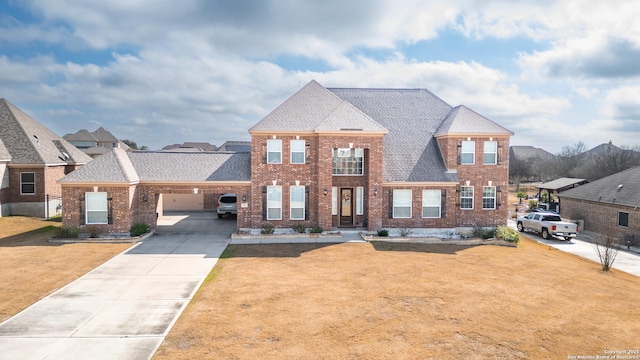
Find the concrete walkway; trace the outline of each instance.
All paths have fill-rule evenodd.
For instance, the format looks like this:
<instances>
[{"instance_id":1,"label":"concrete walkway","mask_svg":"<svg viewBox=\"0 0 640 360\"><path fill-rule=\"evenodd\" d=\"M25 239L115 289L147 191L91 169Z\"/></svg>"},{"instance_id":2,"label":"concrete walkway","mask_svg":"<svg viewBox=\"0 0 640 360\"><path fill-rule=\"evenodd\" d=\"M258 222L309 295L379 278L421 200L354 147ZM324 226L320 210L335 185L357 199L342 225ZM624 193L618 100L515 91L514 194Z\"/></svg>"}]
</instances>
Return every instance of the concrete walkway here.
<instances>
[{"instance_id":1,"label":"concrete walkway","mask_svg":"<svg viewBox=\"0 0 640 360\"><path fill-rule=\"evenodd\" d=\"M583 230L577 237L569 241L554 239L546 240L536 233L524 233L527 237L540 243L543 243L560 250L566 252L582 257L600 264L600 261L597 254L594 242L597 234ZM615 269L640 277L640 254L636 250L640 250L634 247L634 251L624 248L620 249L612 266ZM515 221L509 220L509 226L516 230L516 225Z\"/></svg>"},{"instance_id":2,"label":"concrete walkway","mask_svg":"<svg viewBox=\"0 0 640 360\"><path fill-rule=\"evenodd\" d=\"M187 233L172 233L157 234L103 264L89 273L0 324L0 359L148 359L153 355L194 294L211 270L229 242L229 233Z\"/></svg>"}]
</instances>

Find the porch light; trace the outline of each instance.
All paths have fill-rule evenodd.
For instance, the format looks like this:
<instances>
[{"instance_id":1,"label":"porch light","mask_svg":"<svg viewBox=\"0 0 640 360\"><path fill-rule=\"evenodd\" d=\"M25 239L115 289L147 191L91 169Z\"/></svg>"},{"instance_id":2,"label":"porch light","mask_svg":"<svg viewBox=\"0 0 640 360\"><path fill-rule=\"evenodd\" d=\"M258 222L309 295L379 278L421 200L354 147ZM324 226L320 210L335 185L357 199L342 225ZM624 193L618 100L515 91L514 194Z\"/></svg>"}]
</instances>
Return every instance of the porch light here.
<instances>
[{"instance_id":1,"label":"porch light","mask_svg":"<svg viewBox=\"0 0 640 360\"><path fill-rule=\"evenodd\" d=\"M328 194L328 190L326 187L323 191L324 196L326 196Z\"/></svg>"},{"instance_id":2,"label":"porch light","mask_svg":"<svg viewBox=\"0 0 640 360\"><path fill-rule=\"evenodd\" d=\"M143 201L146 202L148 201L148 195L146 194L144 194L142 198Z\"/></svg>"},{"instance_id":3,"label":"porch light","mask_svg":"<svg viewBox=\"0 0 640 360\"><path fill-rule=\"evenodd\" d=\"M246 194L242 196L242 201L245 202L246 202Z\"/></svg>"},{"instance_id":4,"label":"porch light","mask_svg":"<svg viewBox=\"0 0 640 360\"><path fill-rule=\"evenodd\" d=\"M376 188L374 188L374 196L377 196L378 192L378 189Z\"/></svg>"}]
</instances>

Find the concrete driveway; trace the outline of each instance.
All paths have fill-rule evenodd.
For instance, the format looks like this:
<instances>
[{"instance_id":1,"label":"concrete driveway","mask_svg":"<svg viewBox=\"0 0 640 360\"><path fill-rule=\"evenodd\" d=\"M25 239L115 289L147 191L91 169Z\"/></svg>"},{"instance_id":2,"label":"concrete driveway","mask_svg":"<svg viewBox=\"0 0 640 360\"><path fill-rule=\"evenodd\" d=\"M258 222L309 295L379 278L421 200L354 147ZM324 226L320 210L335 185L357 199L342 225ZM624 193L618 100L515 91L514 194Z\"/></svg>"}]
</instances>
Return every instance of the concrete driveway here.
<instances>
[{"instance_id":1,"label":"concrete driveway","mask_svg":"<svg viewBox=\"0 0 640 360\"><path fill-rule=\"evenodd\" d=\"M201 212L189 220L190 214L180 214L174 219L179 226L172 228L168 225L159 233L112 259L75 281L0 324L0 359L146 359L152 356L201 284L209 273L228 244L235 221L218 220L215 213ZM195 227L189 232L189 223Z\"/></svg>"}]
</instances>

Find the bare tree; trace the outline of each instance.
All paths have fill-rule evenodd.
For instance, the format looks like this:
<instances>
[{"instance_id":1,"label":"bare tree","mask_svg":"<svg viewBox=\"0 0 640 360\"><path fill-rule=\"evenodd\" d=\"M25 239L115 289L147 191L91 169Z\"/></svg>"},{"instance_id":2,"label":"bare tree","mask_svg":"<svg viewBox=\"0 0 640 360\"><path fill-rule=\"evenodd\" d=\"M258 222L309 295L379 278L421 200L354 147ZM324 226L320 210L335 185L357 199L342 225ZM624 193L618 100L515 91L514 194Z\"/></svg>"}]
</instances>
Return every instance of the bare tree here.
<instances>
[{"instance_id":1,"label":"bare tree","mask_svg":"<svg viewBox=\"0 0 640 360\"><path fill-rule=\"evenodd\" d=\"M620 247L617 241L613 237L605 235L597 239L594 245L594 247L599 258L603 271L609 271L618 253L619 247Z\"/></svg>"}]
</instances>

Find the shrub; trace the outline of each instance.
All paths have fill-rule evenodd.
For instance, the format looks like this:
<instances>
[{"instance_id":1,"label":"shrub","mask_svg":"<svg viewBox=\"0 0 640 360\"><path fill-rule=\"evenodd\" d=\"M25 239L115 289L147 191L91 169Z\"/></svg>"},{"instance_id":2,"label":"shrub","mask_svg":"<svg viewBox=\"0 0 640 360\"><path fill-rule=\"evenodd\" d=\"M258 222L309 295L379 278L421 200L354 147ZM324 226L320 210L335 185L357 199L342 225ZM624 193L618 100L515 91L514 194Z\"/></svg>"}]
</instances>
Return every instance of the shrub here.
<instances>
[{"instance_id":1,"label":"shrub","mask_svg":"<svg viewBox=\"0 0 640 360\"><path fill-rule=\"evenodd\" d=\"M380 237L387 237L389 234L388 230L384 229L377 231L377 235Z\"/></svg>"},{"instance_id":2,"label":"shrub","mask_svg":"<svg viewBox=\"0 0 640 360\"><path fill-rule=\"evenodd\" d=\"M525 192L521 191L517 192L516 196L519 200L520 198L520 203L522 203L522 199L526 198L527 196Z\"/></svg>"},{"instance_id":3,"label":"shrub","mask_svg":"<svg viewBox=\"0 0 640 360\"><path fill-rule=\"evenodd\" d=\"M401 228L400 230L399 228L399 233L401 237L406 237L411 234L411 232L410 230L405 228Z\"/></svg>"},{"instance_id":4,"label":"shrub","mask_svg":"<svg viewBox=\"0 0 640 360\"><path fill-rule=\"evenodd\" d=\"M496 233L496 229L494 228L488 228L477 226L476 225L473 229L473 236L476 237L484 239L488 239L494 237Z\"/></svg>"},{"instance_id":5,"label":"shrub","mask_svg":"<svg viewBox=\"0 0 640 360\"><path fill-rule=\"evenodd\" d=\"M536 208L538 206L538 202L535 200L530 200L529 203L529 208L532 209Z\"/></svg>"},{"instance_id":6,"label":"shrub","mask_svg":"<svg viewBox=\"0 0 640 360\"><path fill-rule=\"evenodd\" d=\"M510 242L518 243L519 241L519 235L517 231L506 226L501 226L496 229L495 233L495 237L498 239L504 240Z\"/></svg>"},{"instance_id":7,"label":"shrub","mask_svg":"<svg viewBox=\"0 0 640 360\"><path fill-rule=\"evenodd\" d=\"M96 226L90 226L86 228L90 238L97 238L101 235L102 231L102 230L100 227Z\"/></svg>"},{"instance_id":8,"label":"shrub","mask_svg":"<svg viewBox=\"0 0 640 360\"><path fill-rule=\"evenodd\" d=\"M261 227L261 234L273 234L274 232L274 225L269 223L263 223Z\"/></svg>"},{"instance_id":9,"label":"shrub","mask_svg":"<svg viewBox=\"0 0 640 360\"><path fill-rule=\"evenodd\" d=\"M299 224L296 224L292 227L294 231L296 231L298 233L305 233L306 228L304 224L303 224L297 223Z\"/></svg>"},{"instance_id":10,"label":"shrub","mask_svg":"<svg viewBox=\"0 0 640 360\"><path fill-rule=\"evenodd\" d=\"M134 223L130 229L130 235L133 236L139 236L146 233L150 232L151 228L149 224L143 223Z\"/></svg>"},{"instance_id":11,"label":"shrub","mask_svg":"<svg viewBox=\"0 0 640 360\"><path fill-rule=\"evenodd\" d=\"M74 227L68 227L65 226L58 228L55 233L55 238L69 238L71 239L78 238L79 234L79 232L78 228Z\"/></svg>"},{"instance_id":12,"label":"shrub","mask_svg":"<svg viewBox=\"0 0 640 360\"><path fill-rule=\"evenodd\" d=\"M324 231L322 227L318 226L314 226L314 227L310 229L310 233L314 233L319 234L323 232Z\"/></svg>"}]
</instances>

